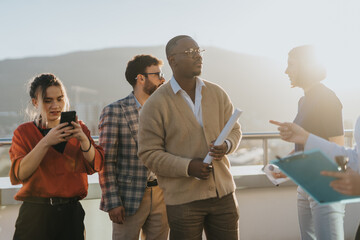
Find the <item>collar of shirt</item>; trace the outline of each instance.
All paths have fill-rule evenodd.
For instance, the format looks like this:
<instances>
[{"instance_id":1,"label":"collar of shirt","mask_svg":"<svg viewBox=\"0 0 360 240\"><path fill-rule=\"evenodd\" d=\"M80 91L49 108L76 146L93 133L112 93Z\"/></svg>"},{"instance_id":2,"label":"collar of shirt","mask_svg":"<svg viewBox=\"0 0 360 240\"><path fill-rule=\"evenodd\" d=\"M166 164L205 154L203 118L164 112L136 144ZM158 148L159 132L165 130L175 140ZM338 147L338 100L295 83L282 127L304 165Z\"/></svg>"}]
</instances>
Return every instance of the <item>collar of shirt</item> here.
<instances>
[{"instance_id":1,"label":"collar of shirt","mask_svg":"<svg viewBox=\"0 0 360 240\"><path fill-rule=\"evenodd\" d=\"M137 109L140 109L142 106L139 102L134 94L133 92L133 95L136 103Z\"/></svg>"},{"instance_id":2,"label":"collar of shirt","mask_svg":"<svg viewBox=\"0 0 360 240\"><path fill-rule=\"evenodd\" d=\"M180 91L182 90L183 91L186 93L180 86L174 77L173 75L170 81L170 84L174 93L175 94L176 94ZM202 86L205 86L204 82L201 78L197 77L196 80L196 93L199 89L200 91L200 95L201 93Z\"/></svg>"},{"instance_id":3,"label":"collar of shirt","mask_svg":"<svg viewBox=\"0 0 360 240\"><path fill-rule=\"evenodd\" d=\"M205 86L204 81L198 77L196 78L195 97L195 102L192 101L190 97L186 92L186 91L182 89L176 80L173 75L170 81L170 84L175 95L179 92L186 102L194 114L196 119L201 126L203 126L202 117L202 107L201 105L202 95L201 91L203 86Z\"/></svg>"}]
</instances>

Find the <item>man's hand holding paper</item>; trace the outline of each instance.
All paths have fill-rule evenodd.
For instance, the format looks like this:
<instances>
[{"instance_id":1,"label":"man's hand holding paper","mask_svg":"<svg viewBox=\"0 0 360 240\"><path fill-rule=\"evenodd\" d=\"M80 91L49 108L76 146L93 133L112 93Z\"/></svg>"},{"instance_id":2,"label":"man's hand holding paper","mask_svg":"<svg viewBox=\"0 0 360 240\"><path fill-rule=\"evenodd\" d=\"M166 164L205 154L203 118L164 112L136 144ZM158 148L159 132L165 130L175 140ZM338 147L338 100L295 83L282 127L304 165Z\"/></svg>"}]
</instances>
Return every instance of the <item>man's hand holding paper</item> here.
<instances>
[{"instance_id":1,"label":"man's hand holding paper","mask_svg":"<svg viewBox=\"0 0 360 240\"><path fill-rule=\"evenodd\" d=\"M213 144L217 146L221 146L222 147L215 149L220 151L218 151L214 153L214 151L212 152L218 156L218 160L222 160L221 159L228 151L226 149L228 148L223 146L227 146L225 141L227 141L226 139L227 137L230 133L236 123L242 112L241 110L237 109L236 108L234 112L228 121L225 126L222 130L220 134ZM206 157L205 156L204 162L209 164L212 162L213 158L211 155L211 152L209 152ZM225 148L225 152L222 154L222 153ZM221 150L221 154L219 155L219 154ZM222 155L220 159L219 157L221 155Z\"/></svg>"},{"instance_id":2,"label":"man's hand holding paper","mask_svg":"<svg viewBox=\"0 0 360 240\"><path fill-rule=\"evenodd\" d=\"M213 156L213 160L218 161L220 161L224 156L227 152L228 151L228 147L226 143L227 142L223 142L223 144L216 146L214 145L215 141L214 141L210 144L210 148L209 153L212 158Z\"/></svg>"},{"instance_id":3,"label":"man's hand holding paper","mask_svg":"<svg viewBox=\"0 0 360 240\"><path fill-rule=\"evenodd\" d=\"M199 179L204 180L208 179L209 176L211 171L212 171L212 165L203 162L203 159L199 158L194 158L196 159L192 159L188 167L188 175L191 176L195 177Z\"/></svg>"}]
</instances>

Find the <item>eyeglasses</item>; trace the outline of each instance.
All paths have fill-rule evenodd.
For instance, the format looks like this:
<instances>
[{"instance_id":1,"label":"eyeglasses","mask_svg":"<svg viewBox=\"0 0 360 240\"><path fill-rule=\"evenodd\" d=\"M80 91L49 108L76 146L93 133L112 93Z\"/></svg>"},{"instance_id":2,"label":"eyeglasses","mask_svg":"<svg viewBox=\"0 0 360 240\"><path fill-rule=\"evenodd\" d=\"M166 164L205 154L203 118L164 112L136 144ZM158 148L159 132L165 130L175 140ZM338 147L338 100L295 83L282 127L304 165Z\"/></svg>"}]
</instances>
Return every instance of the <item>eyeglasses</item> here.
<instances>
[{"instance_id":1,"label":"eyeglasses","mask_svg":"<svg viewBox=\"0 0 360 240\"><path fill-rule=\"evenodd\" d=\"M149 75L157 75L159 79L163 79L165 75L163 74L165 73L160 72L157 72L153 73L143 73L141 74L147 77Z\"/></svg>"},{"instance_id":2,"label":"eyeglasses","mask_svg":"<svg viewBox=\"0 0 360 240\"><path fill-rule=\"evenodd\" d=\"M181 54L185 54L189 57L196 57L194 56L198 55L202 56L205 50L206 49L199 49L201 48L193 49L195 48L191 48L187 50L186 50L183 52L178 53L174 53L171 55Z\"/></svg>"}]
</instances>

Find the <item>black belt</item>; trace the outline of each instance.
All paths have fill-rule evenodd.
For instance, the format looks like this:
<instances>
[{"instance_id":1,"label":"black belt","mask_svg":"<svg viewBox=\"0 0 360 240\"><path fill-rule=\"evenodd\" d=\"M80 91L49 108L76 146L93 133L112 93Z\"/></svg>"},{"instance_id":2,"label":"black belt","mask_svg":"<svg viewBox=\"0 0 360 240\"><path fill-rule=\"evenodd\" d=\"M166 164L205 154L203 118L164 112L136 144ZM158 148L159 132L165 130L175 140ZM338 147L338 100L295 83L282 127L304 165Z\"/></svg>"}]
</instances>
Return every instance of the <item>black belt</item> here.
<instances>
[{"instance_id":1,"label":"black belt","mask_svg":"<svg viewBox=\"0 0 360 240\"><path fill-rule=\"evenodd\" d=\"M158 184L157 179L156 179L152 181L148 181L147 183L147 187L151 187L158 186Z\"/></svg>"},{"instance_id":2,"label":"black belt","mask_svg":"<svg viewBox=\"0 0 360 240\"><path fill-rule=\"evenodd\" d=\"M49 198L35 197L28 197L24 199L24 202L34 203L41 204L46 204L54 206L58 205L62 205L67 204L74 203L78 201L79 201L79 197L68 198L54 197Z\"/></svg>"}]
</instances>

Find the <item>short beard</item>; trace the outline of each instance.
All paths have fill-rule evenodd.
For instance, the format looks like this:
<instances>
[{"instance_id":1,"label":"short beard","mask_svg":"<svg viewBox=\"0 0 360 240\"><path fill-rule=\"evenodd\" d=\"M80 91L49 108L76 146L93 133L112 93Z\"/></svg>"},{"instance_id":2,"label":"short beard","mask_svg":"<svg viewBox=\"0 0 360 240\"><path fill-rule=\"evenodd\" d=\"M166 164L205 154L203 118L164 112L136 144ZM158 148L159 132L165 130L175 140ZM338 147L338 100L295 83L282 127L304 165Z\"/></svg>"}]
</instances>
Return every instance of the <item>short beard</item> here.
<instances>
[{"instance_id":1,"label":"short beard","mask_svg":"<svg viewBox=\"0 0 360 240\"><path fill-rule=\"evenodd\" d=\"M150 96L150 95L159 87L149 81L148 79L145 79L145 84L143 90L146 94Z\"/></svg>"}]
</instances>

